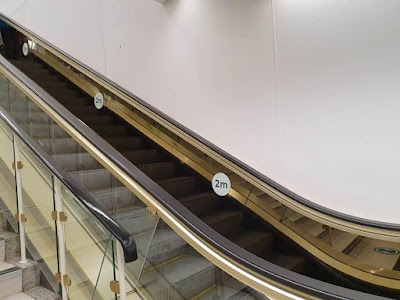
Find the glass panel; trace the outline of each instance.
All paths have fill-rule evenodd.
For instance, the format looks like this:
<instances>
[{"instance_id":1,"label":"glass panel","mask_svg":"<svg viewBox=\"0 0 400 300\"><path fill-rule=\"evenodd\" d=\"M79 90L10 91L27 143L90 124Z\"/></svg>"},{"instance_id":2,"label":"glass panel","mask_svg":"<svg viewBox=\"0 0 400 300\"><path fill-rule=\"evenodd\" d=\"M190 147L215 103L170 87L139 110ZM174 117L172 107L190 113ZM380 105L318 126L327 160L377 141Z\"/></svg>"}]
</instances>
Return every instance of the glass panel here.
<instances>
[{"instance_id":1,"label":"glass panel","mask_svg":"<svg viewBox=\"0 0 400 300\"><path fill-rule=\"evenodd\" d=\"M15 172L12 168L12 162L14 162L14 158L13 139L12 133L2 120L0 120L0 211L3 211L8 221L12 226L17 233L18 227L17 223L14 218L14 215L17 214L17 200L16 195Z\"/></svg>"},{"instance_id":2,"label":"glass panel","mask_svg":"<svg viewBox=\"0 0 400 300\"><path fill-rule=\"evenodd\" d=\"M92 299L99 299L102 295L108 297L105 299L112 299L112 294L110 290L108 294L103 291L103 287L109 286L111 280L116 280L115 263L115 252L113 236L110 234L108 239L105 243L105 247L102 261L95 285L94 290L92 295ZM107 267L103 268L103 266L108 264L108 261L111 261L113 266L113 272L112 277ZM114 298L116 299L116 294L114 294Z\"/></svg>"},{"instance_id":3,"label":"glass panel","mask_svg":"<svg viewBox=\"0 0 400 300\"><path fill-rule=\"evenodd\" d=\"M145 298L149 297L153 299L237 299L233 297L241 299L245 296L249 299L268 299L252 297L254 291L245 285L221 270L201 255L185 242L182 238L163 222L159 220L157 228L153 236L139 280L137 287L139 293L143 295Z\"/></svg>"},{"instance_id":4,"label":"glass panel","mask_svg":"<svg viewBox=\"0 0 400 300\"><path fill-rule=\"evenodd\" d=\"M109 287L110 281L114 280L113 248L110 244L110 232L95 218L89 212L76 198L72 193L63 186L62 189L62 203L68 219L64 224L65 243L66 251L66 272L71 279L72 285L68 288L69 299L91 299L93 295L97 299L112 299L114 296Z\"/></svg>"},{"instance_id":5,"label":"glass panel","mask_svg":"<svg viewBox=\"0 0 400 300\"><path fill-rule=\"evenodd\" d=\"M121 224L127 229L128 229L130 234L134 237L137 248L138 254L138 259L135 261L125 265L125 269L126 275L129 282L132 286L136 286L137 284L142 270L146 264L146 259L153 236L159 221L159 217L151 217L150 214L146 208L140 210L136 210L135 215L129 217L124 220L121 220Z\"/></svg>"},{"instance_id":6,"label":"glass panel","mask_svg":"<svg viewBox=\"0 0 400 300\"><path fill-rule=\"evenodd\" d=\"M28 248L31 254L41 267L43 272L52 285L55 290L58 290L58 285L55 281L54 274L58 272L58 262L55 229L55 224L51 217L51 213L54 209L52 183L53 175L49 172L47 168L31 151L26 145L19 141L18 143L20 159L23 163L23 168L19 171L21 172L23 193L24 213L27 219L25 226L25 230L28 243Z\"/></svg>"}]
</instances>

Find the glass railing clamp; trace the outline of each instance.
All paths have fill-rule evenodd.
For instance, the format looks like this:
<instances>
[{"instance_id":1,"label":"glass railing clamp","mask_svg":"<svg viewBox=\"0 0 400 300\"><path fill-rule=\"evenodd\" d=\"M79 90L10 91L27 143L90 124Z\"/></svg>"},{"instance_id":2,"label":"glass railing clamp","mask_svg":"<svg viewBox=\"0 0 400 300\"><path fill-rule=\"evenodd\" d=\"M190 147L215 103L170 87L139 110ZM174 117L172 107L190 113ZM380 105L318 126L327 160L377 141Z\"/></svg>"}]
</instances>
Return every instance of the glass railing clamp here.
<instances>
[{"instance_id":1,"label":"glass railing clamp","mask_svg":"<svg viewBox=\"0 0 400 300\"><path fill-rule=\"evenodd\" d=\"M23 163L21 161L17 161L17 164L14 162L12 162L12 167L15 171L16 167L16 164L18 169L20 169L18 170L23 169Z\"/></svg>"},{"instance_id":2,"label":"glass railing clamp","mask_svg":"<svg viewBox=\"0 0 400 300\"><path fill-rule=\"evenodd\" d=\"M120 285L119 281L113 280L114 281L110 281L110 289L113 293L118 294L120 294Z\"/></svg>"},{"instance_id":3,"label":"glass railing clamp","mask_svg":"<svg viewBox=\"0 0 400 300\"><path fill-rule=\"evenodd\" d=\"M63 211L59 212L55 211L53 211L52 210L51 215L52 220L57 221L66 222L67 220L67 216Z\"/></svg>"},{"instance_id":4,"label":"glass railing clamp","mask_svg":"<svg viewBox=\"0 0 400 300\"><path fill-rule=\"evenodd\" d=\"M64 274L62 278L61 275L61 273L57 273L56 272L55 277L56 282L64 286L71 286L71 279L68 275Z\"/></svg>"},{"instance_id":5,"label":"glass railing clamp","mask_svg":"<svg viewBox=\"0 0 400 300\"><path fill-rule=\"evenodd\" d=\"M21 221L22 223L26 223L27 219L25 215L23 214L15 214L14 218L16 222L20 222Z\"/></svg>"}]
</instances>

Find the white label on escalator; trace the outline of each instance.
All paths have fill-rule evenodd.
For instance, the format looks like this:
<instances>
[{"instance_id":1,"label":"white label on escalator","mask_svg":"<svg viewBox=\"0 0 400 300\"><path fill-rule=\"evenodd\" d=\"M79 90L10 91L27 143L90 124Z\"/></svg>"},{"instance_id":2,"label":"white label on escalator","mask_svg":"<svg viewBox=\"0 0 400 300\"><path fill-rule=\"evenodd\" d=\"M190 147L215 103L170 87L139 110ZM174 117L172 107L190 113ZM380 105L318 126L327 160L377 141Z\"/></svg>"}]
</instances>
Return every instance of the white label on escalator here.
<instances>
[{"instance_id":1,"label":"white label on escalator","mask_svg":"<svg viewBox=\"0 0 400 300\"><path fill-rule=\"evenodd\" d=\"M22 52L24 56L28 56L29 52L29 46L27 42L25 42L22 47Z\"/></svg>"},{"instance_id":2,"label":"white label on escalator","mask_svg":"<svg viewBox=\"0 0 400 300\"><path fill-rule=\"evenodd\" d=\"M226 174L222 173L218 173L216 174L215 174L212 180L212 187L215 193L219 196L226 196L229 192L231 188L231 184L230 180Z\"/></svg>"},{"instance_id":3,"label":"white label on escalator","mask_svg":"<svg viewBox=\"0 0 400 300\"><path fill-rule=\"evenodd\" d=\"M99 93L96 94L94 98L94 105L99 111L102 107L103 109L104 103L104 99L103 94L99 92Z\"/></svg>"}]
</instances>

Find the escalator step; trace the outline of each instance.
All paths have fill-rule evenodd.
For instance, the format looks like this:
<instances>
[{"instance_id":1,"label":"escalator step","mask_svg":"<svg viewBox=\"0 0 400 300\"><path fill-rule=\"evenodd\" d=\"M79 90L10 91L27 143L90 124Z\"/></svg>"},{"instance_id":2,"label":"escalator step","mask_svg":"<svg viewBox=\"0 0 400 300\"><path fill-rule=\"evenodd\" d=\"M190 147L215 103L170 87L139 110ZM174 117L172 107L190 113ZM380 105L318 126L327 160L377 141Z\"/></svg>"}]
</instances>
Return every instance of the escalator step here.
<instances>
[{"instance_id":1,"label":"escalator step","mask_svg":"<svg viewBox=\"0 0 400 300\"><path fill-rule=\"evenodd\" d=\"M36 80L41 81L62 81L62 79L55 73L38 73L34 75L35 77L35 82Z\"/></svg>"},{"instance_id":2,"label":"escalator step","mask_svg":"<svg viewBox=\"0 0 400 300\"><path fill-rule=\"evenodd\" d=\"M134 214L133 210L139 206L143 205L142 203L130 190L123 186L118 186L112 183L110 178L108 183L98 188L90 187L90 194L100 203L111 213L118 219L119 219L118 215L114 215L122 211L125 212L129 212L127 214L130 218ZM132 232L137 232L137 229L133 228L130 226L125 228L133 230ZM98 178L104 179L105 177L98 173L97 172ZM91 183L87 183L88 186Z\"/></svg>"},{"instance_id":3,"label":"escalator step","mask_svg":"<svg viewBox=\"0 0 400 300\"><path fill-rule=\"evenodd\" d=\"M111 137L107 139L108 143L109 143L115 148L120 151L128 150L132 150L136 149L143 148L145 147L143 139L139 137L135 137L131 136L129 137Z\"/></svg>"},{"instance_id":4,"label":"escalator step","mask_svg":"<svg viewBox=\"0 0 400 300\"><path fill-rule=\"evenodd\" d=\"M35 77L35 80L40 86L48 88L59 89L67 89L71 88L69 83L64 81L56 80L51 80L41 79L43 78L37 79L39 78Z\"/></svg>"},{"instance_id":5,"label":"escalator step","mask_svg":"<svg viewBox=\"0 0 400 300\"><path fill-rule=\"evenodd\" d=\"M46 74L50 75L54 75L53 71L49 70L51 69L41 68L28 68L25 66L17 66L20 70L27 74L27 75L33 79L37 78L34 76L38 75L42 75Z\"/></svg>"},{"instance_id":6,"label":"escalator step","mask_svg":"<svg viewBox=\"0 0 400 300\"><path fill-rule=\"evenodd\" d=\"M202 221L209 225L209 226L222 235L228 238L233 236L234 234L238 232L243 218L243 213L240 211L220 210L222 211L217 211L202 218L201 217Z\"/></svg>"},{"instance_id":7,"label":"escalator step","mask_svg":"<svg viewBox=\"0 0 400 300\"><path fill-rule=\"evenodd\" d=\"M101 165L90 153L84 152L82 153L71 153L53 154L52 156L56 162L60 164L66 171L71 172L69 171L90 170L99 169Z\"/></svg>"},{"instance_id":8,"label":"escalator step","mask_svg":"<svg viewBox=\"0 0 400 300\"><path fill-rule=\"evenodd\" d=\"M89 105L82 103L84 104L68 104L68 110L77 115L88 114L92 114L97 115L99 114L99 110L98 110L93 106Z\"/></svg>"},{"instance_id":9,"label":"escalator step","mask_svg":"<svg viewBox=\"0 0 400 300\"><path fill-rule=\"evenodd\" d=\"M53 139L43 138L38 140L38 143L45 149L47 153L57 154L72 153L78 153L82 151L81 147L74 139L70 138L55 138Z\"/></svg>"},{"instance_id":10,"label":"escalator step","mask_svg":"<svg viewBox=\"0 0 400 300\"><path fill-rule=\"evenodd\" d=\"M53 138L69 137L69 135L65 132L66 131L56 124L32 124L30 125L21 125L25 131L30 132L32 137Z\"/></svg>"},{"instance_id":11,"label":"escalator step","mask_svg":"<svg viewBox=\"0 0 400 300\"><path fill-rule=\"evenodd\" d=\"M147 291L149 292L154 299L190 299L213 285L215 281L215 277L216 267L206 259L196 255L183 255L183 256L168 263L160 266L153 270L143 273L140 279L140 284L145 286Z\"/></svg>"},{"instance_id":12,"label":"escalator step","mask_svg":"<svg viewBox=\"0 0 400 300\"><path fill-rule=\"evenodd\" d=\"M197 216L200 217L204 216L214 211L215 211L217 204L217 195L213 193L201 193L193 195L192 195L177 199L189 210Z\"/></svg>"},{"instance_id":13,"label":"escalator step","mask_svg":"<svg viewBox=\"0 0 400 300\"><path fill-rule=\"evenodd\" d=\"M55 98L58 99L62 98L63 97L79 97L81 94L79 90L71 89L60 89L53 87L46 87L45 85L41 86L43 85L40 86L44 89Z\"/></svg>"},{"instance_id":14,"label":"escalator step","mask_svg":"<svg viewBox=\"0 0 400 300\"><path fill-rule=\"evenodd\" d=\"M70 105L84 105L88 106L89 104L89 102L87 98L82 96L73 96L65 95L67 96L62 96L57 98L58 101L63 104ZM93 107L92 105L91 107L95 109L94 105ZM99 111L97 110L96 110L97 112Z\"/></svg>"},{"instance_id":15,"label":"escalator step","mask_svg":"<svg viewBox=\"0 0 400 300\"><path fill-rule=\"evenodd\" d=\"M189 247L186 241L181 238L177 233L167 226L158 227L154 233L150 249L146 257L147 263L144 267L146 269L153 267L162 263L178 257L184 254ZM135 236L135 241L137 238L137 243L139 246L141 242L140 235ZM144 245L146 242L144 240Z\"/></svg>"},{"instance_id":16,"label":"escalator step","mask_svg":"<svg viewBox=\"0 0 400 300\"><path fill-rule=\"evenodd\" d=\"M89 115L81 115L80 118L82 121L88 125L95 124L107 124L107 123L111 125L116 123L116 121L117 121L115 117L111 115L97 115L91 114Z\"/></svg>"},{"instance_id":17,"label":"escalator step","mask_svg":"<svg viewBox=\"0 0 400 300\"><path fill-rule=\"evenodd\" d=\"M302 257L294 255L290 255L277 253L271 253L268 257L269 261L286 269L292 270L292 271L296 272L301 273L304 271L305 259Z\"/></svg>"},{"instance_id":18,"label":"escalator step","mask_svg":"<svg viewBox=\"0 0 400 300\"><path fill-rule=\"evenodd\" d=\"M143 165L138 165L138 168L153 180L157 180L174 177L176 170L175 166L176 166L174 162L162 162L160 163L149 164Z\"/></svg>"},{"instance_id":19,"label":"escalator step","mask_svg":"<svg viewBox=\"0 0 400 300\"><path fill-rule=\"evenodd\" d=\"M31 69L41 69L45 67L42 64L34 62L19 60L8 60L12 63L18 67L23 67Z\"/></svg>"},{"instance_id":20,"label":"escalator step","mask_svg":"<svg viewBox=\"0 0 400 300\"><path fill-rule=\"evenodd\" d=\"M157 182L161 187L174 197L177 198L186 196L193 193L196 189L196 178L192 176L190 177L179 177L170 179L162 180Z\"/></svg>"},{"instance_id":21,"label":"escalator step","mask_svg":"<svg viewBox=\"0 0 400 300\"><path fill-rule=\"evenodd\" d=\"M245 231L240 234L232 239L232 243L233 242L241 247L258 256L262 257L268 252L272 251L273 248L274 238L273 234L271 232L259 231Z\"/></svg>"},{"instance_id":22,"label":"escalator step","mask_svg":"<svg viewBox=\"0 0 400 300\"><path fill-rule=\"evenodd\" d=\"M128 160L134 164L139 164L137 165L146 164L151 164L157 162L158 154L158 150L156 149L142 149L140 150L133 150L123 151L120 153L128 159Z\"/></svg>"},{"instance_id":23,"label":"escalator step","mask_svg":"<svg viewBox=\"0 0 400 300\"><path fill-rule=\"evenodd\" d=\"M123 125L97 125L97 124L91 127L96 132L101 136L106 138L109 137L116 137L116 136L120 137L129 135L129 131L127 127Z\"/></svg>"}]
</instances>

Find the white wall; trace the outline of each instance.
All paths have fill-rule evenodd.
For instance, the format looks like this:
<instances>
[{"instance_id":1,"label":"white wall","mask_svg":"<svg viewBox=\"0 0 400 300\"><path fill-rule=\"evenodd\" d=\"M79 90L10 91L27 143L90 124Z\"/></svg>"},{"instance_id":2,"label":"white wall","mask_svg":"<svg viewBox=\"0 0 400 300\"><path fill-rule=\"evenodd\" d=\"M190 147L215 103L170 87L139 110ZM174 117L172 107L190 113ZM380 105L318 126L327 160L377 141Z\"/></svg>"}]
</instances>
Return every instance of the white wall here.
<instances>
[{"instance_id":1,"label":"white wall","mask_svg":"<svg viewBox=\"0 0 400 300\"><path fill-rule=\"evenodd\" d=\"M377 220L400 223L400 201L396 201L396 187L400 172L398 132L400 109L399 95L400 63L399 14L400 4L399 0L273 0L186 0L170 0L164 5L152 0L88 0L84 1L38 0L1 0L0 10L64 50L121 85L251 166L297 193L324 206L346 213Z\"/></svg>"}]
</instances>

